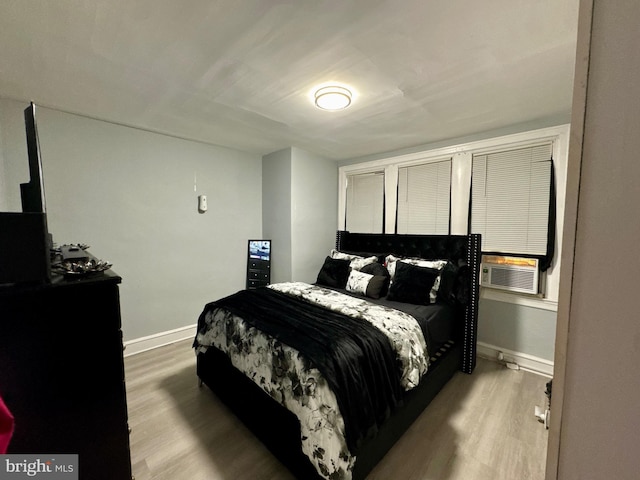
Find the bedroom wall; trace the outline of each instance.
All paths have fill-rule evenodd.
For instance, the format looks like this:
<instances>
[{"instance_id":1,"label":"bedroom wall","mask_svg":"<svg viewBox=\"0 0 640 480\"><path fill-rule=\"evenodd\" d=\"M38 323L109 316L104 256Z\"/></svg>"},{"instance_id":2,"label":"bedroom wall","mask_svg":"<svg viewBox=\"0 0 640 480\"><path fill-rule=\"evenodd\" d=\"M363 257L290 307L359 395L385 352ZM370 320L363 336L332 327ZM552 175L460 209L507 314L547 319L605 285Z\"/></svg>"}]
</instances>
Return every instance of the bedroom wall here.
<instances>
[{"instance_id":1,"label":"bedroom wall","mask_svg":"<svg viewBox=\"0 0 640 480\"><path fill-rule=\"evenodd\" d=\"M0 181L0 205L3 205L2 211L13 212L21 212L20 184L29 180L25 127L23 110L28 106L28 102L18 102L0 98L0 173L2 177ZM20 173L19 181L12 181L11 173L17 169ZM19 162L15 162L14 158L20 158Z\"/></svg>"},{"instance_id":2,"label":"bedroom wall","mask_svg":"<svg viewBox=\"0 0 640 480\"><path fill-rule=\"evenodd\" d=\"M262 236L262 164L260 156L104 122L40 107L37 113L50 230L56 243L87 243L94 254L113 263L113 270L123 277L120 293L125 341L194 325L205 303L243 288L245 284L247 238ZM19 183L28 180L23 110L29 103L0 99L1 125L8 206L14 211L20 211ZM208 213L197 213L197 197L200 193L208 196ZM194 193L194 177L198 179Z\"/></svg>"},{"instance_id":3,"label":"bedroom wall","mask_svg":"<svg viewBox=\"0 0 640 480\"><path fill-rule=\"evenodd\" d=\"M335 245L335 226L337 222L337 166L335 162L295 147L291 147L263 157L263 230L265 238L271 238L274 243L274 250L272 268L272 282L299 281L313 283L325 257Z\"/></svg>"},{"instance_id":4,"label":"bedroom wall","mask_svg":"<svg viewBox=\"0 0 640 480\"><path fill-rule=\"evenodd\" d=\"M544 118L529 122L517 124L502 128L480 132L470 135L462 136L403 149L383 152L372 155L342 160L337 163L339 167L349 165L414 153L422 152L450 146L457 145L513 134L566 124L570 123L571 118L570 111L567 114Z\"/></svg>"},{"instance_id":5,"label":"bedroom wall","mask_svg":"<svg viewBox=\"0 0 640 480\"><path fill-rule=\"evenodd\" d=\"M271 279L272 283L290 281L292 277L291 232L291 183L292 169L291 148L271 153L262 158L262 211L263 235L265 239L271 239L273 251Z\"/></svg>"},{"instance_id":6,"label":"bedroom wall","mask_svg":"<svg viewBox=\"0 0 640 480\"><path fill-rule=\"evenodd\" d=\"M292 153L292 255L293 259L292 272L292 280L310 283L314 282L326 256L335 245L337 217L337 186L338 171L336 162L294 147Z\"/></svg>"},{"instance_id":7,"label":"bedroom wall","mask_svg":"<svg viewBox=\"0 0 640 480\"><path fill-rule=\"evenodd\" d=\"M551 362L554 360L554 352L556 321L557 315L555 311L523 306L500 301L485 299L480 299L478 327L478 341L485 344L485 349L480 351L489 355L493 354L492 350L496 349L504 351L521 353Z\"/></svg>"}]
</instances>

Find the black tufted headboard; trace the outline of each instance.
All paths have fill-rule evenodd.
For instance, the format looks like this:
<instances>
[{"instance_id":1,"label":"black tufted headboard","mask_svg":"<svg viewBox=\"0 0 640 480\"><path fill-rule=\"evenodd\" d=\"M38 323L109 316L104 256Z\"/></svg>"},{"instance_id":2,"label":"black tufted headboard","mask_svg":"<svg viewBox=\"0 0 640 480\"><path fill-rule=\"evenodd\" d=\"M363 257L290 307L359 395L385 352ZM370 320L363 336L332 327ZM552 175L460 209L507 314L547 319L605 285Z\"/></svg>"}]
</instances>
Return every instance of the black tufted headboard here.
<instances>
[{"instance_id":1,"label":"black tufted headboard","mask_svg":"<svg viewBox=\"0 0 640 480\"><path fill-rule=\"evenodd\" d=\"M462 371L466 373L472 373L476 363L476 352L479 286L479 275L481 255L481 238L480 234L460 235L432 235L352 233L345 231L338 231L336 238L336 249L346 252L354 252L372 254L382 257L391 254L398 256L429 259L450 259L459 265L466 264L469 297L464 312L463 347Z\"/></svg>"}]
</instances>

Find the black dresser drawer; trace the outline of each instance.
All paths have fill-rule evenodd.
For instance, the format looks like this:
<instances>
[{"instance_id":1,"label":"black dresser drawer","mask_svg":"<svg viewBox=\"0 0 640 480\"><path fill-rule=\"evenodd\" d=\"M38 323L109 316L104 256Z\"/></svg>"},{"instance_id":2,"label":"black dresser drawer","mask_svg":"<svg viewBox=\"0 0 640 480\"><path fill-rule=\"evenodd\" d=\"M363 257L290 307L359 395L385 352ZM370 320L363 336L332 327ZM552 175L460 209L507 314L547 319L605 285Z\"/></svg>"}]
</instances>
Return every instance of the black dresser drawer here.
<instances>
[{"instance_id":1,"label":"black dresser drawer","mask_svg":"<svg viewBox=\"0 0 640 480\"><path fill-rule=\"evenodd\" d=\"M260 280L268 282L270 277L269 272L268 270L249 270L248 279L251 280Z\"/></svg>"},{"instance_id":2,"label":"black dresser drawer","mask_svg":"<svg viewBox=\"0 0 640 480\"><path fill-rule=\"evenodd\" d=\"M246 288L249 289L265 286L271 282L270 275L271 260L270 255L270 240L249 240L249 252L247 262Z\"/></svg>"},{"instance_id":3,"label":"black dresser drawer","mask_svg":"<svg viewBox=\"0 0 640 480\"><path fill-rule=\"evenodd\" d=\"M256 280L248 280L247 288L250 289L258 288L261 287L266 286L270 283L266 281Z\"/></svg>"}]
</instances>

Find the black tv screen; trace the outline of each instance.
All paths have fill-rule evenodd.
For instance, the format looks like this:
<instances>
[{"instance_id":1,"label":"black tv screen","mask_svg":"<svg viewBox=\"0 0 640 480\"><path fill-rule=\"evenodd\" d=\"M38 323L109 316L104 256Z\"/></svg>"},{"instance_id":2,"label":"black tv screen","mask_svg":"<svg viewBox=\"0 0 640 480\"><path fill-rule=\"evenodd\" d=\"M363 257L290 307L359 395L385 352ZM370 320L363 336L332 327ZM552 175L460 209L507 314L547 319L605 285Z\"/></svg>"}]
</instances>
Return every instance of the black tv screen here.
<instances>
[{"instance_id":1,"label":"black tv screen","mask_svg":"<svg viewBox=\"0 0 640 480\"><path fill-rule=\"evenodd\" d=\"M29 172L30 178L28 183L20 183L20 189L22 205L22 212L0 212L0 284L29 283L51 282L50 251L53 245L52 238L48 231L43 178L37 127L35 106L33 102L24 110Z\"/></svg>"},{"instance_id":2,"label":"black tv screen","mask_svg":"<svg viewBox=\"0 0 640 480\"><path fill-rule=\"evenodd\" d=\"M269 261L270 260L271 252L271 240L249 240L249 258L253 259Z\"/></svg>"},{"instance_id":3,"label":"black tv screen","mask_svg":"<svg viewBox=\"0 0 640 480\"><path fill-rule=\"evenodd\" d=\"M42 168L36 118L35 104L32 102L24 111L29 169L30 177L30 181L20 185L21 189L22 210L26 213L46 213L46 206Z\"/></svg>"}]
</instances>

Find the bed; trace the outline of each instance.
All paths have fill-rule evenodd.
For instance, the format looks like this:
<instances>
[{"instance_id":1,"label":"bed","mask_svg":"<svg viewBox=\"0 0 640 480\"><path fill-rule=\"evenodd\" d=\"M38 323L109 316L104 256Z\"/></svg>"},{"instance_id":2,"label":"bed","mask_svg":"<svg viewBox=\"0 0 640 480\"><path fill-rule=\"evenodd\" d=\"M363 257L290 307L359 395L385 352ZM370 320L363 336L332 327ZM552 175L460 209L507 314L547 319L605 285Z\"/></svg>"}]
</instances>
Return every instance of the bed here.
<instances>
[{"instance_id":1,"label":"bed","mask_svg":"<svg viewBox=\"0 0 640 480\"><path fill-rule=\"evenodd\" d=\"M198 320L198 332L194 340L199 380L215 393L298 479L363 479L367 475L458 370L471 375L475 367L480 255L480 235L450 236L382 234L363 234L337 231L335 250L328 252L315 284L288 282L240 292L207 304Z\"/></svg>"}]
</instances>

